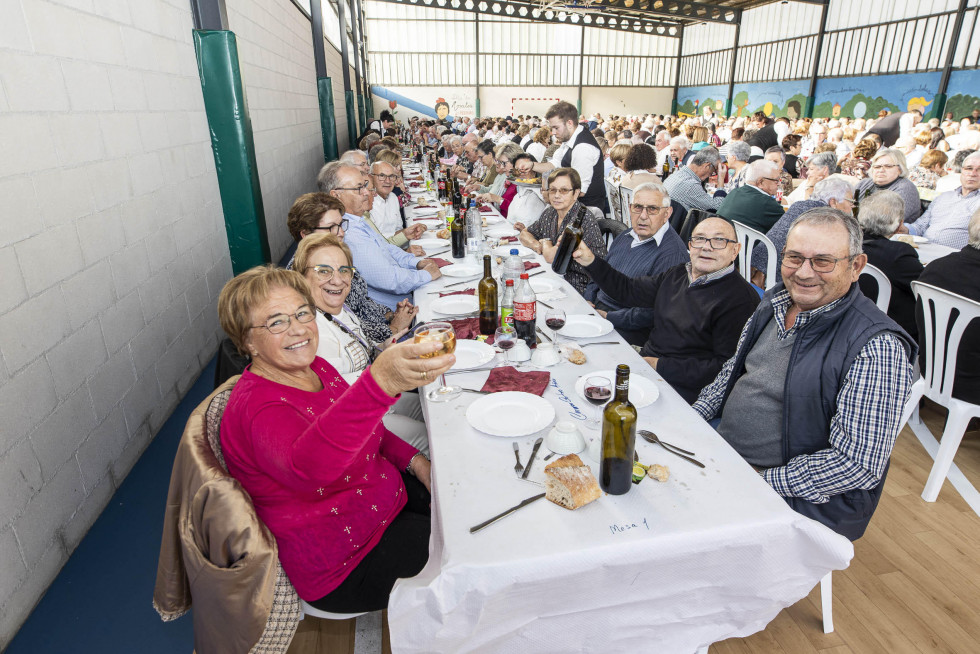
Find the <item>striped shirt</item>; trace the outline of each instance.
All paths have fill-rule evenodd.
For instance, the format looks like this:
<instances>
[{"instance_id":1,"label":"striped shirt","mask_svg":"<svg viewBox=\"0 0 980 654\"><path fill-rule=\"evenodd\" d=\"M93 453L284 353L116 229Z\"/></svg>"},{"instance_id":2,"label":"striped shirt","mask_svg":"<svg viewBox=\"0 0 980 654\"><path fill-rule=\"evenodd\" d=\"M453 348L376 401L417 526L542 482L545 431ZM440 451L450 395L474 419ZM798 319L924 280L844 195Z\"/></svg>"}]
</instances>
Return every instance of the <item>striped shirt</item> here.
<instances>
[{"instance_id":1,"label":"striped shirt","mask_svg":"<svg viewBox=\"0 0 980 654\"><path fill-rule=\"evenodd\" d=\"M664 182L664 186L672 200L678 201L689 211L693 209L701 209L709 211L717 211L724 198L709 196L704 189L702 180L687 166L682 166Z\"/></svg>"},{"instance_id":2,"label":"striped shirt","mask_svg":"<svg viewBox=\"0 0 980 654\"><path fill-rule=\"evenodd\" d=\"M924 236L934 243L960 249L966 246L968 241L968 225L972 216L980 207L980 188L963 196L961 186L952 191L940 194L917 221L907 225L910 234Z\"/></svg>"},{"instance_id":3,"label":"striped shirt","mask_svg":"<svg viewBox=\"0 0 980 654\"><path fill-rule=\"evenodd\" d=\"M798 497L813 503L825 503L832 496L857 488L872 489L879 483L889 459L900 425L901 415L911 387L912 370L901 342L892 334L884 333L869 340L854 360L837 394L837 411L830 423L829 448L795 457L784 465L761 470L762 477L783 497ZM716 416L724 398L724 394L751 322L751 317L743 329L734 356L726 362L713 382L703 389L693 407L706 421ZM823 313L838 305L841 299L810 311L799 312L793 327L785 328L785 317L793 303L785 288L771 298L779 340L783 340Z\"/></svg>"}]
</instances>

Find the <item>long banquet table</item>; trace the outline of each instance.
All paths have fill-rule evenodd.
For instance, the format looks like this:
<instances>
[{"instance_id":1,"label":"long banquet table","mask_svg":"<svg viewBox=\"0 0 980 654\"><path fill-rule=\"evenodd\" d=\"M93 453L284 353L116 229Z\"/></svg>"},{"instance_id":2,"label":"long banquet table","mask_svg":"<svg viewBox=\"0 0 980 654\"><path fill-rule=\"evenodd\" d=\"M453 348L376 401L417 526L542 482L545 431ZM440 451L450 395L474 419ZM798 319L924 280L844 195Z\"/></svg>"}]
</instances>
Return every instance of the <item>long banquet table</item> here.
<instances>
[{"instance_id":1,"label":"long banquet table","mask_svg":"<svg viewBox=\"0 0 980 654\"><path fill-rule=\"evenodd\" d=\"M481 434L465 420L466 407L483 396L466 392L451 402L435 404L423 400L433 464L432 532L429 563L417 577L398 581L391 596L388 616L394 652L523 652L544 653L654 651L685 653L728 637L748 635L764 628L780 610L804 597L828 571L846 568L854 553L850 542L822 525L793 512L746 462L628 345L614 333L580 342L617 340L617 344L584 348L589 360L580 367L565 361L548 369L552 380L543 397L554 405L558 420L574 420L588 440L599 437L583 423L595 410L573 389L578 376L624 363L656 383L661 396L639 412L638 427L650 429L668 441L694 452L707 467L703 470L636 437L641 462L667 465L672 475L665 484L648 478L621 497L608 495L574 512L542 499L473 535L468 528L544 490L541 486L515 478L512 439ZM415 292L421 320L439 319L430 306L439 295L430 293L458 280L444 277ZM549 268L545 274L563 283L566 299L553 301L570 315L592 313L590 306ZM449 376L452 383L479 390L488 374L487 370ZM528 478L541 483L547 447L542 446ZM517 439L526 465L533 441L547 430ZM580 456L598 476L598 465L583 451Z\"/></svg>"}]
</instances>

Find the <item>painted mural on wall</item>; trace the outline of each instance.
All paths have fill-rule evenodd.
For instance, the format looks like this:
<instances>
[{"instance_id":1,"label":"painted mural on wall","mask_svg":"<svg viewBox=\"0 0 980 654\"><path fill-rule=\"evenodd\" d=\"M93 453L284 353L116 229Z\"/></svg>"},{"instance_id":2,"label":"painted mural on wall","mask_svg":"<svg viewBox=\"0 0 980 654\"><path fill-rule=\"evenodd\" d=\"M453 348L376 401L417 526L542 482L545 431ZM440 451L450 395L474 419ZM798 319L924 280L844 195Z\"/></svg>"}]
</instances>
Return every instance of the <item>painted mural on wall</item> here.
<instances>
[{"instance_id":1,"label":"painted mural on wall","mask_svg":"<svg viewBox=\"0 0 980 654\"><path fill-rule=\"evenodd\" d=\"M704 107L709 107L716 113L724 113L725 104L727 99L728 86L723 85L712 85L714 86L684 87L678 89L678 113L686 115L702 115Z\"/></svg>"},{"instance_id":2,"label":"painted mural on wall","mask_svg":"<svg viewBox=\"0 0 980 654\"><path fill-rule=\"evenodd\" d=\"M817 81L814 116L826 118L845 116L860 118L875 118L882 109L892 112L903 112L918 109L928 117L931 113L935 95L939 85L941 73L925 73L834 78L822 78Z\"/></svg>"},{"instance_id":3,"label":"painted mural on wall","mask_svg":"<svg viewBox=\"0 0 980 654\"><path fill-rule=\"evenodd\" d=\"M736 84L734 87L733 110L734 115L749 116L760 110L768 116L775 118L783 116L793 119L803 116L809 84L805 79L796 81L755 83Z\"/></svg>"},{"instance_id":4,"label":"painted mural on wall","mask_svg":"<svg viewBox=\"0 0 980 654\"><path fill-rule=\"evenodd\" d=\"M970 115L974 109L980 109L980 70L966 70L962 71L952 71L947 91L947 101L944 113L952 112L954 119L961 119Z\"/></svg>"}]
</instances>

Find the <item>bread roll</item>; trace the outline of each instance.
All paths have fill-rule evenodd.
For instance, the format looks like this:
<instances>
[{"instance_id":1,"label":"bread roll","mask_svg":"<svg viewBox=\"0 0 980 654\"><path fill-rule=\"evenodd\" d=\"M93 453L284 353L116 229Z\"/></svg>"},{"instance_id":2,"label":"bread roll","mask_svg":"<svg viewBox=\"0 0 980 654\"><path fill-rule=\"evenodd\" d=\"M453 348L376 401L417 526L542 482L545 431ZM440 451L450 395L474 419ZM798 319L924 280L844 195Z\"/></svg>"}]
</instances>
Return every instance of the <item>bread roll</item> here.
<instances>
[{"instance_id":1,"label":"bread roll","mask_svg":"<svg viewBox=\"0 0 980 654\"><path fill-rule=\"evenodd\" d=\"M570 454L558 459L545 467L545 476L546 498L550 501L563 507L572 510L579 508L599 498L601 493L598 483L589 467L582 464L581 458L574 454Z\"/></svg>"}]
</instances>

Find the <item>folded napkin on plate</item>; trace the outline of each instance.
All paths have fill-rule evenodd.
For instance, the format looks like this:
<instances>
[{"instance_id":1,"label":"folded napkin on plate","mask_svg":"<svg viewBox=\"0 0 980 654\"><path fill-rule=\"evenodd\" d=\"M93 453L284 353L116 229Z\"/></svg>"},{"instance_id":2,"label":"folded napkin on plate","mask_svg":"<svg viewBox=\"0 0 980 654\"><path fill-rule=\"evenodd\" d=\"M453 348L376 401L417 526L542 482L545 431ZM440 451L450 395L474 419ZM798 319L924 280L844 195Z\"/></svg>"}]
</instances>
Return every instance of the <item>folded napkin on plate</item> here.
<instances>
[{"instance_id":1,"label":"folded napkin on plate","mask_svg":"<svg viewBox=\"0 0 980 654\"><path fill-rule=\"evenodd\" d=\"M528 271L541 266L541 265L542 264L529 261L525 261L524 264L524 271Z\"/></svg>"},{"instance_id":2,"label":"folded napkin on plate","mask_svg":"<svg viewBox=\"0 0 980 654\"><path fill-rule=\"evenodd\" d=\"M439 293L439 297L444 297L454 295L475 295L475 289L468 289L466 290L449 292L443 293Z\"/></svg>"},{"instance_id":3,"label":"folded napkin on plate","mask_svg":"<svg viewBox=\"0 0 980 654\"><path fill-rule=\"evenodd\" d=\"M520 372L511 366L503 366L492 369L481 390L486 392L521 391L541 396L548 387L550 380L550 373L546 371L536 371Z\"/></svg>"},{"instance_id":4,"label":"folded napkin on plate","mask_svg":"<svg viewBox=\"0 0 980 654\"><path fill-rule=\"evenodd\" d=\"M476 340L480 334L479 321L478 317L468 318L448 321L453 327L457 340ZM492 345L494 341L494 335L489 335L486 340L487 344Z\"/></svg>"},{"instance_id":5,"label":"folded napkin on plate","mask_svg":"<svg viewBox=\"0 0 980 654\"><path fill-rule=\"evenodd\" d=\"M439 268L449 265L453 265L453 262L441 258L435 257L427 257L436 263Z\"/></svg>"}]
</instances>

